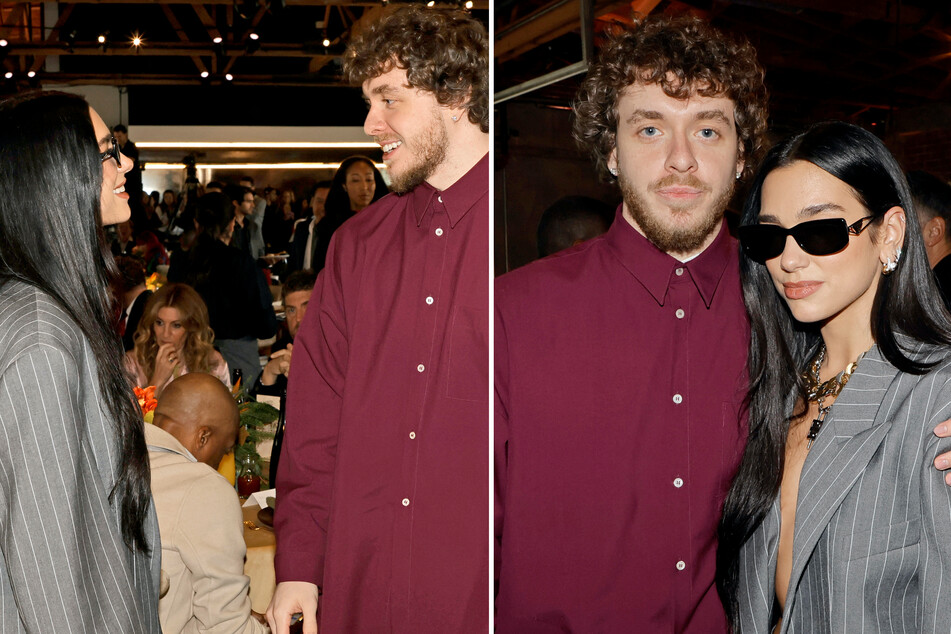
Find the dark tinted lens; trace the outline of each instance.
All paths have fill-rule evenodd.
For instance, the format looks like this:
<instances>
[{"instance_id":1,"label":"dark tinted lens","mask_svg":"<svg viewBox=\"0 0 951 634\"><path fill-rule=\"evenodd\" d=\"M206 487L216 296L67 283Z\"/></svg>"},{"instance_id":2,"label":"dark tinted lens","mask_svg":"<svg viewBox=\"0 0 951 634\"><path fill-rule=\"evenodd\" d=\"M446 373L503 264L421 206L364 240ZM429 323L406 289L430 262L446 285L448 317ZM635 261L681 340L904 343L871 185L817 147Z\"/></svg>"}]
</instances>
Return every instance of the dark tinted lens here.
<instances>
[{"instance_id":1,"label":"dark tinted lens","mask_svg":"<svg viewBox=\"0 0 951 634\"><path fill-rule=\"evenodd\" d=\"M776 225L763 225L746 225L738 228L738 236L744 251L750 259L760 263L765 263L765 261L781 254L784 247L787 234L785 229Z\"/></svg>"},{"instance_id":2,"label":"dark tinted lens","mask_svg":"<svg viewBox=\"0 0 951 634\"><path fill-rule=\"evenodd\" d=\"M745 252L750 259L762 263L780 255L784 250L787 236L792 235L798 244L806 253L819 256L833 254L845 248L849 243L848 225L843 218L834 218L803 222L790 229L768 224L742 226L738 230L738 235Z\"/></svg>"},{"instance_id":3,"label":"dark tinted lens","mask_svg":"<svg viewBox=\"0 0 951 634\"><path fill-rule=\"evenodd\" d=\"M848 226L845 220L840 218L824 219L802 223L794 227L790 231L798 243L806 253L813 255L829 255L837 252L845 248L849 243Z\"/></svg>"}]
</instances>

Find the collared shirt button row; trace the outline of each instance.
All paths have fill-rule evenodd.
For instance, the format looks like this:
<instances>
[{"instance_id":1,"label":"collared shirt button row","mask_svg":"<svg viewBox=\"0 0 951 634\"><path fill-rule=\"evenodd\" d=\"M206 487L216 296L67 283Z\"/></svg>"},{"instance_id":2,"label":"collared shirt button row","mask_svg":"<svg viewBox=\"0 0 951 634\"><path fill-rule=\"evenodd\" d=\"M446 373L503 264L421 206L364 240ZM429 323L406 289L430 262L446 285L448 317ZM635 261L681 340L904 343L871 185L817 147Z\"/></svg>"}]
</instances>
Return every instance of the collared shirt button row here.
<instances>
[{"instance_id":1,"label":"collared shirt button row","mask_svg":"<svg viewBox=\"0 0 951 634\"><path fill-rule=\"evenodd\" d=\"M683 402L683 397L679 394L675 394L672 399L675 404L679 404Z\"/></svg>"},{"instance_id":2,"label":"collared shirt button row","mask_svg":"<svg viewBox=\"0 0 951 634\"><path fill-rule=\"evenodd\" d=\"M434 230L436 231L434 232L436 236L442 236L443 234L443 229L440 227Z\"/></svg>"},{"instance_id":3,"label":"collared shirt button row","mask_svg":"<svg viewBox=\"0 0 951 634\"><path fill-rule=\"evenodd\" d=\"M427 296L429 297L426 297L425 301L427 305L432 305L434 302L434 298L431 296Z\"/></svg>"},{"instance_id":4,"label":"collared shirt button row","mask_svg":"<svg viewBox=\"0 0 951 634\"><path fill-rule=\"evenodd\" d=\"M684 483L682 479L678 477L673 482L673 483L676 488L680 488L682 487Z\"/></svg>"},{"instance_id":5,"label":"collared shirt button row","mask_svg":"<svg viewBox=\"0 0 951 634\"><path fill-rule=\"evenodd\" d=\"M684 561L678 561L676 565L677 570L682 571L686 568L686 565ZM408 500L404 500L405 503L408 503Z\"/></svg>"},{"instance_id":6,"label":"collared shirt button row","mask_svg":"<svg viewBox=\"0 0 951 634\"><path fill-rule=\"evenodd\" d=\"M402 505L405 507L409 506L410 502L411 501L407 498L403 498L405 499L402 499Z\"/></svg>"},{"instance_id":7,"label":"collared shirt button row","mask_svg":"<svg viewBox=\"0 0 951 634\"><path fill-rule=\"evenodd\" d=\"M419 364L417 367L418 372L422 373L425 369L425 367L423 364Z\"/></svg>"},{"instance_id":8,"label":"collared shirt button row","mask_svg":"<svg viewBox=\"0 0 951 634\"><path fill-rule=\"evenodd\" d=\"M682 319L685 315L685 311L682 309L677 309L675 313L675 314L678 319Z\"/></svg>"},{"instance_id":9,"label":"collared shirt button row","mask_svg":"<svg viewBox=\"0 0 951 634\"><path fill-rule=\"evenodd\" d=\"M675 274L678 276L682 276L684 272L684 269L681 267L679 267L675 269Z\"/></svg>"}]
</instances>

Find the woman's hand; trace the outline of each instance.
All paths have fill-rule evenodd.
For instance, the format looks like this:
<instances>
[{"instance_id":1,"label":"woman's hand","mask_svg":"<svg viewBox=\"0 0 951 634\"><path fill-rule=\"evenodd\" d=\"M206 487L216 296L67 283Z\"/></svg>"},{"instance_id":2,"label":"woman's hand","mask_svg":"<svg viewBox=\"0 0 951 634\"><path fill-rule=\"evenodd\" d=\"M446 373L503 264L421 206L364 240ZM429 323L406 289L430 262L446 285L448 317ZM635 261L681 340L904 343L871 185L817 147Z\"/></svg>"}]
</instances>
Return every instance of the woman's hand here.
<instances>
[{"instance_id":1,"label":"woman's hand","mask_svg":"<svg viewBox=\"0 0 951 634\"><path fill-rule=\"evenodd\" d=\"M159 347L156 357L155 366L151 379L151 384L159 388L165 384L174 374L180 362L179 351L171 344L164 344Z\"/></svg>"}]
</instances>

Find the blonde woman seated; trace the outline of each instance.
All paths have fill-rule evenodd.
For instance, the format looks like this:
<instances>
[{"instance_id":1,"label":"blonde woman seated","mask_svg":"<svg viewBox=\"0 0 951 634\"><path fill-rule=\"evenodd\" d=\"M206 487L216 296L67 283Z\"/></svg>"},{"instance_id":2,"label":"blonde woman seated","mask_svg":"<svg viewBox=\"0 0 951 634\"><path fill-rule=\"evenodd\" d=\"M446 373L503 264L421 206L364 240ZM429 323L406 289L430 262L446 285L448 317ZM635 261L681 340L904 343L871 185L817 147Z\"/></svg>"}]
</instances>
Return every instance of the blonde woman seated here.
<instances>
[{"instance_id":1,"label":"blonde woman seated","mask_svg":"<svg viewBox=\"0 0 951 634\"><path fill-rule=\"evenodd\" d=\"M184 284L167 284L153 294L148 303L134 336L134 348L126 354L126 366L138 387L156 386L156 398L174 378L192 372L206 372L220 379L227 387L231 387L229 368L221 355L213 347L214 334L209 326L208 312L205 304L196 291Z\"/></svg>"}]
</instances>

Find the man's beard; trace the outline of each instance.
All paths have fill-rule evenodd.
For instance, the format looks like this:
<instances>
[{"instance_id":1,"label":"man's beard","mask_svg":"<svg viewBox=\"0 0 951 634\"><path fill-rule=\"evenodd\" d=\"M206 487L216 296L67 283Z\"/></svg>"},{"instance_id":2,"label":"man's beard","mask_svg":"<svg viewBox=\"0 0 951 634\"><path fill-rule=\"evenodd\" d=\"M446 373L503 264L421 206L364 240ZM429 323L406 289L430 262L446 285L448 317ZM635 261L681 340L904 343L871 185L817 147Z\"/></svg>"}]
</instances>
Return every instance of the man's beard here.
<instances>
[{"instance_id":1,"label":"man's beard","mask_svg":"<svg viewBox=\"0 0 951 634\"><path fill-rule=\"evenodd\" d=\"M434 109L432 113L430 125L425 128L427 132L413 139L404 138L402 148L408 153L412 153L414 162L404 167L398 175L390 170L391 182L390 187L391 191L402 193L415 188L432 175L445 159L448 142L448 136L445 124L438 116L438 112Z\"/></svg>"},{"instance_id":2,"label":"man's beard","mask_svg":"<svg viewBox=\"0 0 951 634\"><path fill-rule=\"evenodd\" d=\"M706 210L697 205L681 208L651 212L648 201L625 179L622 171L618 179L625 206L647 239L659 249L669 254L687 254L698 250L715 230L719 227L734 190L733 182L712 201L712 207L705 216L698 216L699 224L688 226L678 227L673 222L665 224L662 216L669 213L674 218L679 215L694 215L703 214ZM710 188L694 177L688 175L685 179L670 176L650 184L649 191L676 185L684 185L708 191Z\"/></svg>"}]
</instances>

